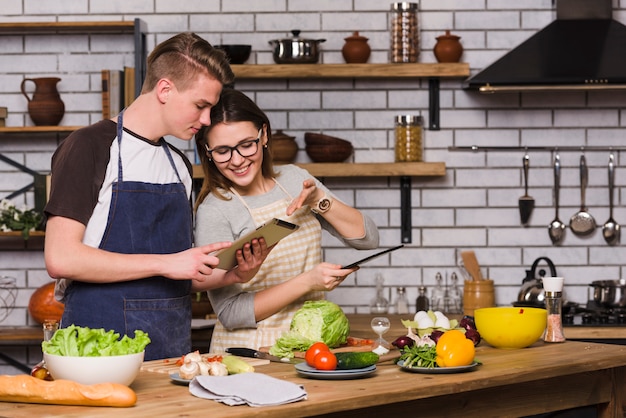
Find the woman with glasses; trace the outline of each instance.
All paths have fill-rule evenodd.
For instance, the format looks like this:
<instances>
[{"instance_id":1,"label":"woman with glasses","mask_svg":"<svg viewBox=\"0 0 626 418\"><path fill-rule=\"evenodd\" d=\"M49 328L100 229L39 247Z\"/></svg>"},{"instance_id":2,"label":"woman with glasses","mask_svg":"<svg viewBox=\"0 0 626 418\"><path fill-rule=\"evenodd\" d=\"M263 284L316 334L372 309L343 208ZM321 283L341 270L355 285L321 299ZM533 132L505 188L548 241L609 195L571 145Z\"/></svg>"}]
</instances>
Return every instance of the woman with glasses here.
<instances>
[{"instance_id":1,"label":"woman with glasses","mask_svg":"<svg viewBox=\"0 0 626 418\"><path fill-rule=\"evenodd\" d=\"M354 269L343 269L337 264L321 262L322 227L347 245L357 249L372 249L378 246L378 230L373 221L358 210L347 205L335 197L325 186L306 171L294 165L274 166L272 160L271 126L268 117L250 98L235 89L224 89L218 103L211 111L211 125L203 128L196 136L197 147L204 173L204 181L196 203L195 239L197 246L227 240L233 241L273 218L279 218L299 225L299 229L275 245L252 280L209 291L210 300L219 320L212 335L211 352L223 352L226 348L237 346L255 348L273 345L276 339L288 330L293 313L301 307L305 301L323 299L326 292L335 289Z\"/></svg>"}]
</instances>

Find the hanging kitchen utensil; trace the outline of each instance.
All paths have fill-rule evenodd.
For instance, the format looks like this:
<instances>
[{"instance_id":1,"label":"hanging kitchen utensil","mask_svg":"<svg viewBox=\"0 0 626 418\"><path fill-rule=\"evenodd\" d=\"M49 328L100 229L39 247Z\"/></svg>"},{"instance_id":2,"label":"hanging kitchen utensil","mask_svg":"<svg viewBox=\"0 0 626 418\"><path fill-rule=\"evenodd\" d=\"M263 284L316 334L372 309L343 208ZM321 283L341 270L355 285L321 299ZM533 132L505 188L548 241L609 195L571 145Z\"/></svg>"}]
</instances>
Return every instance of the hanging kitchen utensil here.
<instances>
[{"instance_id":1,"label":"hanging kitchen utensil","mask_svg":"<svg viewBox=\"0 0 626 418\"><path fill-rule=\"evenodd\" d=\"M565 232L565 224L560 220L559 215L559 203L560 181L560 157L557 153L554 158L554 191L555 213L555 217L549 226L549 235L551 240L554 245L560 244L564 236Z\"/></svg>"},{"instance_id":2,"label":"hanging kitchen utensil","mask_svg":"<svg viewBox=\"0 0 626 418\"><path fill-rule=\"evenodd\" d=\"M474 281L478 281L483 280L482 274L480 268L480 266L475 255L474 251L462 251L461 255L463 262L465 268L473 279Z\"/></svg>"},{"instance_id":3,"label":"hanging kitchen utensil","mask_svg":"<svg viewBox=\"0 0 626 418\"><path fill-rule=\"evenodd\" d=\"M612 152L609 157L608 172L609 203L609 219L605 223L602 230L604 239L609 245L613 245L619 242L620 238L620 226L613 218L614 196L614 157Z\"/></svg>"},{"instance_id":4,"label":"hanging kitchen utensil","mask_svg":"<svg viewBox=\"0 0 626 418\"><path fill-rule=\"evenodd\" d=\"M570 220L570 227L575 234L578 235L583 236L591 234L596 229L596 223L594 218L587 210L585 203L585 190L587 186L588 178L588 169L586 163L586 159L583 153L580 158L580 170L581 192L581 206L580 211L573 215Z\"/></svg>"},{"instance_id":5,"label":"hanging kitchen utensil","mask_svg":"<svg viewBox=\"0 0 626 418\"><path fill-rule=\"evenodd\" d=\"M519 207L521 222L524 226L527 224L532 212L535 205L535 201L533 197L529 196L528 191L528 185L529 163L529 157L527 153L523 158L523 166L524 176L525 192L523 196L519 198Z\"/></svg>"}]
</instances>

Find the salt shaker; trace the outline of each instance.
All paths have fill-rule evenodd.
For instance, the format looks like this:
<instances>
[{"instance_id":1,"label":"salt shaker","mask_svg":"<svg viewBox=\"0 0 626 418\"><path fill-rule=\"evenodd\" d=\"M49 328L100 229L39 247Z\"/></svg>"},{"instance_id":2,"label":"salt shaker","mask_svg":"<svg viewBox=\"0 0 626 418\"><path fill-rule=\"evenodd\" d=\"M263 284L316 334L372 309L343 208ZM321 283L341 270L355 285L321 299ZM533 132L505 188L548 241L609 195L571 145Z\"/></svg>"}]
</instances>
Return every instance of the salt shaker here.
<instances>
[{"instance_id":1,"label":"salt shaker","mask_svg":"<svg viewBox=\"0 0 626 418\"><path fill-rule=\"evenodd\" d=\"M384 282L382 275L378 274L376 277L376 297L371 300L370 307L370 312L373 314L387 314L388 310L389 301L384 297L384 290L383 286Z\"/></svg>"},{"instance_id":2,"label":"salt shaker","mask_svg":"<svg viewBox=\"0 0 626 418\"><path fill-rule=\"evenodd\" d=\"M542 277L543 285L545 293L545 300L547 315L547 322L546 331L544 337L544 342L556 343L565 341L562 324L562 292L564 279L561 277Z\"/></svg>"},{"instance_id":3,"label":"salt shaker","mask_svg":"<svg viewBox=\"0 0 626 418\"><path fill-rule=\"evenodd\" d=\"M442 285L442 281L443 279L441 273L437 272L435 279L437 283L436 284L432 291L431 302L432 306L432 310L437 311L444 311L444 299L445 295L444 293L444 289Z\"/></svg>"},{"instance_id":4,"label":"salt shaker","mask_svg":"<svg viewBox=\"0 0 626 418\"><path fill-rule=\"evenodd\" d=\"M408 314L409 308L408 300L406 296L406 291L405 287L397 287L397 297L395 305L396 314Z\"/></svg>"}]
</instances>

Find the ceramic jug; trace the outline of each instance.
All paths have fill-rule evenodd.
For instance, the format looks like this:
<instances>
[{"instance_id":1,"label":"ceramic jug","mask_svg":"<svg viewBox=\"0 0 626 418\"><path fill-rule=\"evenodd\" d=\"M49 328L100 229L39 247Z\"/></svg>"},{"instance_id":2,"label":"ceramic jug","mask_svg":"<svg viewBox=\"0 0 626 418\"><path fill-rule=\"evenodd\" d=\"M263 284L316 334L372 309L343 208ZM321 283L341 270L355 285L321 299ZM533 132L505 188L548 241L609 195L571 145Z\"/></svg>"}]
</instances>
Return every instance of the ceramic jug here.
<instances>
[{"instance_id":1,"label":"ceramic jug","mask_svg":"<svg viewBox=\"0 0 626 418\"><path fill-rule=\"evenodd\" d=\"M446 30L445 35L438 36L436 44L433 51L438 62L445 62L447 63L458 62L463 52L463 47L459 41L461 37L450 34L450 30Z\"/></svg>"},{"instance_id":2,"label":"ceramic jug","mask_svg":"<svg viewBox=\"0 0 626 418\"><path fill-rule=\"evenodd\" d=\"M28 101L28 112L34 124L38 126L54 126L58 125L64 115L65 108L57 89L57 83L62 79L54 77L47 77L43 78L25 78L21 84L21 91ZM33 82L35 85L35 90L31 98L27 93L25 88L27 82Z\"/></svg>"},{"instance_id":3,"label":"ceramic jug","mask_svg":"<svg viewBox=\"0 0 626 418\"><path fill-rule=\"evenodd\" d=\"M370 57L371 49L367 42L369 38L360 36L358 31L354 31L352 36L344 38L345 43L342 49L342 54L346 63L366 63Z\"/></svg>"}]
</instances>

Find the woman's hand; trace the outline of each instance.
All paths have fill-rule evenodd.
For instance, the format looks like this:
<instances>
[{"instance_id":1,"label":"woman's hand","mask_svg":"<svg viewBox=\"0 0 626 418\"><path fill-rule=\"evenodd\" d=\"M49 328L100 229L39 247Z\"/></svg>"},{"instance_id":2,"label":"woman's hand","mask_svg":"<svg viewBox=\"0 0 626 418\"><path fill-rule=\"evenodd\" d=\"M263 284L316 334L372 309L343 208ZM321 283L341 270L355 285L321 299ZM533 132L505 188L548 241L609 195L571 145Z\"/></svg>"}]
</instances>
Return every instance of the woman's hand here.
<instances>
[{"instance_id":1,"label":"woman's hand","mask_svg":"<svg viewBox=\"0 0 626 418\"><path fill-rule=\"evenodd\" d=\"M229 271L236 275L236 282L241 283L247 282L254 277L269 254L274 247L268 247L264 238L262 237L258 239L253 239L251 243L246 243L242 249L236 251L237 266Z\"/></svg>"},{"instance_id":2,"label":"woman's hand","mask_svg":"<svg viewBox=\"0 0 626 418\"><path fill-rule=\"evenodd\" d=\"M359 266L351 269L342 269L340 265L324 262L322 262L309 271L304 274L309 285L311 291L330 291L339 286L348 275L359 269Z\"/></svg>"},{"instance_id":3,"label":"woman's hand","mask_svg":"<svg viewBox=\"0 0 626 418\"><path fill-rule=\"evenodd\" d=\"M310 206L323 197L318 195L318 190L313 179L308 179L303 181L303 188L298 197L294 199L288 207L286 212L287 216L291 216L295 211L306 205Z\"/></svg>"}]
</instances>

